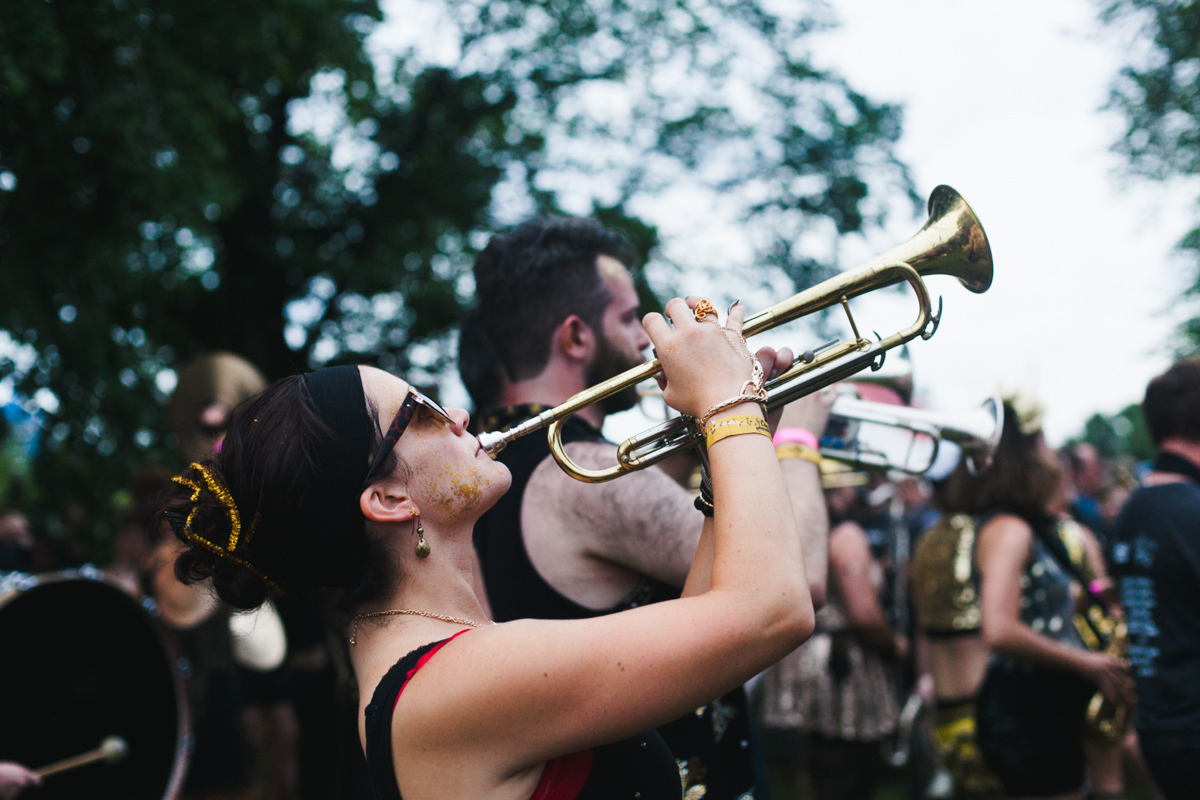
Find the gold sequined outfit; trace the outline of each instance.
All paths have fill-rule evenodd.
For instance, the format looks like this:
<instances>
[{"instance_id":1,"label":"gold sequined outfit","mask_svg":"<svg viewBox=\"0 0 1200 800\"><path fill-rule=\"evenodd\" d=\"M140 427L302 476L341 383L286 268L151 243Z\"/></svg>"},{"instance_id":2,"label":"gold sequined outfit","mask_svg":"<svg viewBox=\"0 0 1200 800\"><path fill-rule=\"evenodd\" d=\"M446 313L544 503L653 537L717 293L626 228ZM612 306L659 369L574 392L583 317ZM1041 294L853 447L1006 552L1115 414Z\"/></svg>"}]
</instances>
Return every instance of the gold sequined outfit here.
<instances>
[{"instance_id":1,"label":"gold sequined outfit","mask_svg":"<svg viewBox=\"0 0 1200 800\"><path fill-rule=\"evenodd\" d=\"M940 703L934 714L934 744L954 782L955 796L961 800L991 800L1003 797L1003 789L998 779L988 769L979 750L976 737L975 704L972 699L945 704Z\"/></svg>"},{"instance_id":2,"label":"gold sequined outfit","mask_svg":"<svg viewBox=\"0 0 1200 800\"><path fill-rule=\"evenodd\" d=\"M978 593L979 580L973 557L976 537L975 521L967 514L959 514L949 517L943 517L923 534L911 561L912 600L918 628L935 636L975 633L980 630L981 618Z\"/></svg>"}]
</instances>

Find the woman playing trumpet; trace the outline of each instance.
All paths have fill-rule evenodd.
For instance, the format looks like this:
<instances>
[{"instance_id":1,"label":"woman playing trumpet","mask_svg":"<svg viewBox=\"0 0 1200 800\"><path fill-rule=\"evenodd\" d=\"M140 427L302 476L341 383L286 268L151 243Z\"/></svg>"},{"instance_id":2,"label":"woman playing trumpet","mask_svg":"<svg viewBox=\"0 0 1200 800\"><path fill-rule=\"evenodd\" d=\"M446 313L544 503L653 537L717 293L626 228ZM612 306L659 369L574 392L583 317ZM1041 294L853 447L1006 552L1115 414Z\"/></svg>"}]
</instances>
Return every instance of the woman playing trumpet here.
<instances>
[{"instance_id":1,"label":"woman playing trumpet","mask_svg":"<svg viewBox=\"0 0 1200 800\"><path fill-rule=\"evenodd\" d=\"M728 337L710 314L698 321L691 310L697 303L676 298L665 308L675 327L655 313L644 322L663 364L664 399L682 413L705 419L710 440L711 510L682 598L594 619L490 624L477 597L471 535L474 522L508 488L509 476L466 432L466 412L444 410L399 379L371 368L337 367L279 381L241 411L214 459L181 477L163 516L191 547L178 561L179 574L193 580L211 576L218 595L235 607L255 607L271 592L306 586L339 586L352 613L353 664L361 691L359 729L379 799L527 798L680 798L680 783L674 760L653 728L720 696L797 647L811 632L814 622L795 522L771 442L766 430L760 405L744 401L753 360L738 335L743 315L740 305L731 313Z\"/></svg>"}]
</instances>

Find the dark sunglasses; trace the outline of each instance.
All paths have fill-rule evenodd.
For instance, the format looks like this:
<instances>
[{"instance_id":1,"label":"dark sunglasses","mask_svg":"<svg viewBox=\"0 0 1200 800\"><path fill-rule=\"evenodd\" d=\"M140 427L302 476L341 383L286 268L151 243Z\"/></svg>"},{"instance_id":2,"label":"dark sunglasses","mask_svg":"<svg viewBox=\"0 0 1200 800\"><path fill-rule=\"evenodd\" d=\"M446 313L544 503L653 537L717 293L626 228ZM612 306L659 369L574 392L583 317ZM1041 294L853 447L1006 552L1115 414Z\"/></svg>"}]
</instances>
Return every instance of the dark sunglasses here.
<instances>
[{"instance_id":1,"label":"dark sunglasses","mask_svg":"<svg viewBox=\"0 0 1200 800\"><path fill-rule=\"evenodd\" d=\"M453 425L454 421L450 415L441 405L422 394L410 385L406 396L384 436L380 447L369 469L366 481L370 482L374 478L388 455L394 448L414 416L418 406L423 408L439 421L448 425Z\"/></svg>"}]
</instances>

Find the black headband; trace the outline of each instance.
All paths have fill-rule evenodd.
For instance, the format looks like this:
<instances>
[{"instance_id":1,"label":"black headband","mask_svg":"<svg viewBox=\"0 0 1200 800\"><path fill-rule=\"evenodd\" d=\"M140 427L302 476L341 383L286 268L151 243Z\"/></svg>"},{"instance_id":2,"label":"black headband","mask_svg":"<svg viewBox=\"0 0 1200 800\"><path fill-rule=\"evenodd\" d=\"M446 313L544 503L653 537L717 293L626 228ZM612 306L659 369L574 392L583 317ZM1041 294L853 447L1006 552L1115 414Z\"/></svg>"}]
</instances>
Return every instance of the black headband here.
<instances>
[{"instance_id":1,"label":"black headband","mask_svg":"<svg viewBox=\"0 0 1200 800\"><path fill-rule=\"evenodd\" d=\"M352 588L362 575L365 546L365 520L360 508L360 498L370 462L378 427L369 413L359 370L356 366L340 366L317 370L304 376L304 382L317 414L332 435L320 441L314 454L321 477L322 490L318 497L302 501L310 513L302 530L295 531L296 548L281 578L295 587L331 587Z\"/></svg>"}]
</instances>

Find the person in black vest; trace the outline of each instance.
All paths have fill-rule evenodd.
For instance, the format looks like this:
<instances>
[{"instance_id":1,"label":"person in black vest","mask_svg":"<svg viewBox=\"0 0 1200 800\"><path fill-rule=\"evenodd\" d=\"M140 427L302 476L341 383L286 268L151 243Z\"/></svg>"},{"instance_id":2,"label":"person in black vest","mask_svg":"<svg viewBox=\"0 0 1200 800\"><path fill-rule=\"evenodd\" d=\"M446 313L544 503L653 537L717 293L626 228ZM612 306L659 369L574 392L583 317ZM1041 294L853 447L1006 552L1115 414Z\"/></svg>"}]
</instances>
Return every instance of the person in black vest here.
<instances>
[{"instance_id":1,"label":"person in black vest","mask_svg":"<svg viewBox=\"0 0 1200 800\"><path fill-rule=\"evenodd\" d=\"M1148 767L1169 800L1200 797L1200 359L1182 360L1149 384L1142 407L1149 432L1160 452L1151 471L1119 516L1110 555L1128 618L1130 649L1139 701L1136 725Z\"/></svg>"},{"instance_id":2,"label":"person in black vest","mask_svg":"<svg viewBox=\"0 0 1200 800\"><path fill-rule=\"evenodd\" d=\"M477 524L474 539L494 620L590 618L678 597L699 541L703 519L691 493L657 467L604 484L584 484L564 474L553 460L545 435L529 435L507 446L498 457L512 471L513 487ZM650 342L638 316L639 298L628 270L638 256L627 240L586 218L536 218L493 238L474 263L478 303L467 318L460 343L460 372L479 410L483 430L503 430L565 400L580 391L645 361L642 352ZM684 768L688 790L709 800L752 797L755 783L749 712L742 687L659 730ZM793 438L777 450L801 535L809 586L818 605L824 600L828 526L811 432L821 433L832 398L814 395L786 408L777 439ZM587 469L614 465L616 448L599 433L606 415L633 407L639 398L633 390L580 413L566 422L562 438L572 459ZM774 354L766 349L759 354L769 373ZM790 364L791 354L783 350L777 363Z\"/></svg>"}]
</instances>

